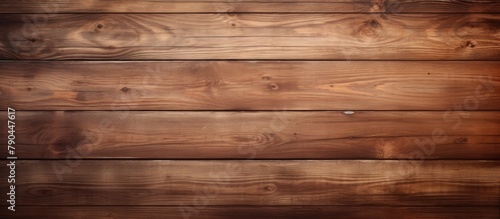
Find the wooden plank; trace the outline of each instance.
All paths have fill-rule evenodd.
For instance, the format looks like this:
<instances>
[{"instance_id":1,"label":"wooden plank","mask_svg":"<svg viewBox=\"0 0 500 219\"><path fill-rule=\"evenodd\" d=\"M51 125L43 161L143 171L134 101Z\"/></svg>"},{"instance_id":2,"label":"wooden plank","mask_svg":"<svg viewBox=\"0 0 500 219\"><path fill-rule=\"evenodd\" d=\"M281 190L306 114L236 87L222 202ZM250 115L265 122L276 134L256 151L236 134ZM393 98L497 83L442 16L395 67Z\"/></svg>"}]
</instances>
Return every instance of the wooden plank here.
<instances>
[{"instance_id":1,"label":"wooden plank","mask_svg":"<svg viewBox=\"0 0 500 219\"><path fill-rule=\"evenodd\" d=\"M19 206L32 205L128 205L136 206L147 205L180 205L187 208L202 205L359 205L405 206L482 206L497 207L500 203L500 161L427 161L416 164L406 161L372 161L368 160L320 161L139 161L81 161L77 160L57 161L25 161L17 160L16 168L16 202ZM7 191L6 184L1 184L2 191ZM1 165L5 166L7 161L1 161Z\"/></svg>"},{"instance_id":2,"label":"wooden plank","mask_svg":"<svg viewBox=\"0 0 500 219\"><path fill-rule=\"evenodd\" d=\"M240 59L336 60L500 60L500 38L498 32L500 15L496 14L62 14L52 15L46 19L39 18L37 14L0 14L0 59L93 60L159 60L186 59L190 60L209 59Z\"/></svg>"},{"instance_id":3,"label":"wooden plank","mask_svg":"<svg viewBox=\"0 0 500 219\"><path fill-rule=\"evenodd\" d=\"M452 112L357 111L352 116L335 111L288 111L244 112L122 111L18 111L16 118L16 150L20 158L51 158L55 159L76 158L143 158L176 159L217 159L221 158L242 159L262 158L266 159L291 158L310 159L353 158L376 159L500 159L500 111L460 112ZM1 126L0 133L7 133L6 126ZM7 142L6 136L1 136L0 142ZM6 150L0 150L2 156L6 156Z\"/></svg>"},{"instance_id":4,"label":"wooden plank","mask_svg":"<svg viewBox=\"0 0 500 219\"><path fill-rule=\"evenodd\" d=\"M500 62L421 62L417 61L385 62L360 61L352 62L295 62L210 62L204 61L182 62L25 62L5 61L0 63L0 107L13 107L19 110L111 110L119 109L142 110L272 110L280 109L295 110L449 110L458 104L474 110L500 110Z\"/></svg>"},{"instance_id":5,"label":"wooden plank","mask_svg":"<svg viewBox=\"0 0 500 219\"><path fill-rule=\"evenodd\" d=\"M493 0L442 0L438 1L418 0L319 0L312 1L302 0L280 0L266 1L244 0L176 0L162 1L146 0L138 2L131 0L87 0L75 1L63 0L41 1L40 0L30 1L5 0L0 2L0 13L92 13L99 12L104 13L108 12L115 13L173 13L248 12L329 12L342 13L365 12L373 12L378 13L382 12L399 13L427 13L431 12L436 13L489 13L500 12L500 2Z\"/></svg>"},{"instance_id":6,"label":"wooden plank","mask_svg":"<svg viewBox=\"0 0 500 219\"><path fill-rule=\"evenodd\" d=\"M451 218L462 219L478 218L487 219L497 219L499 214L499 209L496 207L470 207L466 206L452 207L424 207L372 206L199 206L191 211L186 211L182 210L177 206L18 206L16 212L7 213L3 208L0 212L0 217L14 219L38 218L42 215L52 219L74 219L89 218L112 219L118 218L124 219L148 218L153 219L176 218L216 219L239 218L265 218L274 219L307 218L331 219L332 215L343 218L350 219L363 219L367 218L378 219L394 218L409 219L417 218L422 219L447 219Z\"/></svg>"}]
</instances>

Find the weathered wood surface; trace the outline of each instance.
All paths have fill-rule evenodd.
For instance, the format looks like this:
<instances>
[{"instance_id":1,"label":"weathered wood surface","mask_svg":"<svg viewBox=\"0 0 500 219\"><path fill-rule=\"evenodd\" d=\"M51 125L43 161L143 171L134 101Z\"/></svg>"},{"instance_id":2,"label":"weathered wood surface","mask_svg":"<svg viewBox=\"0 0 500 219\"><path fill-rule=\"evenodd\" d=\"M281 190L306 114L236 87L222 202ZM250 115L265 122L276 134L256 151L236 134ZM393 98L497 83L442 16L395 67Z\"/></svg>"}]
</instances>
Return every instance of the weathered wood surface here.
<instances>
[{"instance_id":1,"label":"weathered wood surface","mask_svg":"<svg viewBox=\"0 0 500 219\"><path fill-rule=\"evenodd\" d=\"M207 13L214 12L218 13L233 12L282 12L286 13L295 12L315 12L322 13L326 12L345 13L367 13L371 12L376 13L427 13L431 12L436 13L496 13L500 12L500 2L493 0L441 0L437 1L421 0L317 0L313 1L303 0L278 0L266 1L244 0L174 0L162 1L146 0L142 1L126 0L82 0L78 1L62 0L41 1L43 0L27 1L5 0L0 2L0 13L94 13L98 12L105 13Z\"/></svg>"},{"instance_id":2,"label":"weathered wood surface","mask_svg":"<svg viewBox=\"0 0 500 219\"><path fill-rule=\"evenodd\" d=\"M200 202L204 205L369 205L394 206L484 206L497 207L500 203L500 163L496 161L430 161L422 162L400 161L365 161L355 160L333 161L152 161L98 161L65 160L61 161L16 161L17 195L16 203L20 206L31 205L127 205L135 206L148 205L179 205L188 207ZM1 184L2 191L7 191L6 184ZM5 166L7 161L2 161L0 165Z\"/></svg>"},{"instance_id":3,"label":"weathered wood surface","mask_svg":"<svg viewBox=\"0 0 500 219\"><path fill-rule=\"evenodd\" d=\"M18 111L16 121L16 146L20 158L40 159L45 158L146 158L169 159L250 159L254 158L277 159L285 158L312 159L330 159L341 158L364 159L402 159L409 158L421 160L430 159L500 159L500 113L496 111L466 112L454 112L355 111L353 115L347 115L339 111L302 111L233 112L129 111ZM6 132L6 127L0 127L0 132ZM6 136L2 136L1 141L6 142ZM1 153L6 155L3 149Z\"/></svg>"},{"instance_id":4,"label":"weathered wood surface","mask_svg":"<svg viewBox=\"0 0 500 219\"><path fill-rule=\"evenodd\" d=\"M16 212L8 212L5 201L1 202L0 218L203 218L208 219L245 218L500 218L500 0L279 0L267 1L245 0L144 0L21 1L3 0L0 4L0 109L0 142L7 143L5 107L17 108L16 119ZM0 150L1 166L6 167L7 150ZM0 191L9 192L5 178L0 182ZM1 177L7 176L8 168L1 168Z\"/></svg>"},{"instance_id":5,"label":"weathered wood surface","mask_svg":"<svg viewBox=\"0 0 500 219\"><path fill-rule=\"evenodd\" d=\"M195 206L191 206L192 211L179 208L179 206L20 206L18 211L13 214L7 214L2 208L0 211L0 217L4 216L13 219L39 218L44 219L77 219L88 218L111 219L130 219L145 218L154 219L177 218L214 219L223 219L234 218L251 219L258 218L273 219L308 218L331 219L333 215L338 218L353 219L364 219L368 218L377 219L395 218L410 219L418 218L421 219L447 219L451 218L460 219L482 218L483 219L498 219L499 211L498 207L475 207L459 206L449 207L445 206L431 207L367 206Z\"/></svg>"},{"instance_id":6,"label":"weathered wood surface","mask_svg":"<svg viewBox=\"0 0 500 219\"><path fill-rule=\"evenodd\" d=\"M417 61L385 62L362 61L328 62L210 62L204 61L180 62L27 62L4 61L0 63L0 107L14 107L19 110L115 110L119 109L138 110L346 110L450 110L459 106L458 110L500 110L500 62L425 62Z\"/></svg>"},{"instance_id":7,"label":"weathered wood surface","mask_svg":"<svg viewBox=\"0 0 500 219\"><path fill-rule=\"evenodd\" d=\"M321 60L500 60L500 38L498 26L500 19L499 14L54 14L44 19L35 14L0 14L0 59L87 60L201 60L240 59Z\"/></svg>"}]
</instances>

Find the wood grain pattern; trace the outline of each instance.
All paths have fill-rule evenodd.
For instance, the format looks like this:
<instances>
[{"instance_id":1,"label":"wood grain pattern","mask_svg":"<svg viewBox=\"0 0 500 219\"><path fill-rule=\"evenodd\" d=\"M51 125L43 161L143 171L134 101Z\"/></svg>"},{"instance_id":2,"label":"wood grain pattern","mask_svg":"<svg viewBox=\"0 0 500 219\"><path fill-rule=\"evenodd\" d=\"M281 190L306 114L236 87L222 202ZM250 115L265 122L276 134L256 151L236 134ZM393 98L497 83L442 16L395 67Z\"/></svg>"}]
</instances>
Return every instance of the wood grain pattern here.
<instances>
[{"instance_id":1,"label":"wood grain pattern","mask_svg":"<svg viewBox=\"0 0 500 219\"><path fill-rule=\"evenodd\" d=\"M460 219L480 218L485 219L498 219L499 211L498 207L467 207L463 206L451 207L424 207L372 206L199 206L199 208L191 212L180 211L179 206L63 206L20 206L18 211L13 214L7 214L4 210L0 210L0 217L4 216L13 219L39 218L42 219L77 219L88 218L111 219L126 219L147 218L154 219L177 218L184 218L209 219L218 219L239 218L246 219L255 218L278 219L297 219L302 218L331 219L333 214L336 218L350 219L364 219L368 218L377 219L385 219L389 217L405 219L447 219L451 218Z\"/></svg>"},{"instance_id":2,"label":"wood grain pattern","mask_svg":"<svg viewBox=\"0 0 500 219\"><path fill-rule=\"evenodd\" d=\"M94 13L99 12L103 13L107 12L116 13L172 13L243 12L317 12L356 13L370 12L379 13L383 12L396 13L426 13L430 12L439 13L493 13L500 12L500 2L493 0L442 0L438 1L420 0L317 0L313 1L301 0L280 0L266 1L244 0L175 0L163 1L145 0L141 1L125 0L85 0L75 1L63 0L41 1L42 0L28 1L5 0L0 2L0 13Z\"/></svg>"},{"instance_id":3,"label":"wood grain pattern","mask_svg":"<svg viewBox=\"0 0 500 219\"><path fill-rule=\"evenodd\" d=\"M500 62L380 62L366 61L346 62L209 62L203 61L183 62L22 62L5 61L0 63L0 107L14 107L19 110L114 110L118 109L139 110L276 110L280 109L293 110L449 110L459 105L470 110L500 110Z\"/></svg>"},{"instance_id":4,"label":"wood grain pattern","mask_svg":"<svg viewBox=\"0 0 500 219\"><path fill-rule=\"evenodd\" d=\"M32 205L178 205L189 207L203 205L370 205L395 206L484 206L497 207L500 203L500 163L495 161L426 161L415 165L406 161L362 161L356 160L334 161L127 161L16 161L16 178L23 179L16 183L18 195L16 201L19 206ZM1 184L2 191L7 191L6 184ZM1 165L5 166L7 161L1 161Z\"/></svg>"},{"instance_id":5,"label":"wood grain pattern","mask_svg":"<svg viewBox=\"0 0 500 219\"><path fill-rule=\"evenodd\" d=\"M62 159L74 157L79 158L131 158L182 159L218 159L222 158L243 159L261 158L266 159L294 158L307 159L341 158L368 159L500 159L500 112L414 112L391 111L387 112L356 111L354 115L346 115L341 112L333 111L314 112L310 111L238 112L222 112L114 111L18 111L16 119L16 148L21 158L51 158ZM6 142L6 136L1 136L0 141ZM0 127L0 132L6 132L6 127ZM1 150L2 156L7 156L5 151Z\"/></svg>"},{"instance_id":6,"label":"wood grain pattern","mask_svg":"<svg viewBox=\"0 0 500 219\"><path fill-rule=\"evenodd\" d=\"M37 18L41 15L13 14L0 14L0 59L86 60L173 60L228 59L235 60L248 59L313 60L317 59L326 60L500 60L500 36L499 32L500 16L496 14L62 14L52 15L46 19Z\"/></svg>"},{"instance_id":7,"label":"wood grain pattern","mask_svg":"<svg viewBox=\"0 0 500 219\"><path fill-rule=\"evenodd\" d=\"M500 218L500 38L500 1L494 0L189 0L50 0L0 0L0 125L0 142L7 143L6 106L15 108L16 183L16 212L7 212L7 201L0 202L0 218L79 218L191 218L214 219L241 218L479 218ZM0 178L9 175L7 148L0 150ZM0 180L0 191L10 191L5 180Z\"/></svg>"}]
</instances>

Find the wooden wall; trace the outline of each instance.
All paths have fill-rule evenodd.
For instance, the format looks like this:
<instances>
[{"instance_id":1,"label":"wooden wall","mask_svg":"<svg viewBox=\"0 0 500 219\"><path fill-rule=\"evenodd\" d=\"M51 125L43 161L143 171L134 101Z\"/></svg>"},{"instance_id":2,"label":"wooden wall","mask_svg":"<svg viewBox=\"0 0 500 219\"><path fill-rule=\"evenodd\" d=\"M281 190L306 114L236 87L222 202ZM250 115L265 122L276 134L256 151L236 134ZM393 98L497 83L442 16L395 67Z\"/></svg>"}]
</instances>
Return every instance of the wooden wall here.
<instances>
[{"instance_id":1,"label":"wooden wall","mask_svg":"<svg viewBox=\"0 0 500 219\"><path fill-rule=\"evenodd\" d=\"M495 0L269 0L161 0L80 0L22 1L0 0L0 125L0 143L7 143L7 106L16 109L16 212L7 211L8 202L1 201L0 218L201 218L205 219L250 218L500 218L500 2ZM7 146L2 146L0 192L8 192Z\"/></svg>"}]
</instances>

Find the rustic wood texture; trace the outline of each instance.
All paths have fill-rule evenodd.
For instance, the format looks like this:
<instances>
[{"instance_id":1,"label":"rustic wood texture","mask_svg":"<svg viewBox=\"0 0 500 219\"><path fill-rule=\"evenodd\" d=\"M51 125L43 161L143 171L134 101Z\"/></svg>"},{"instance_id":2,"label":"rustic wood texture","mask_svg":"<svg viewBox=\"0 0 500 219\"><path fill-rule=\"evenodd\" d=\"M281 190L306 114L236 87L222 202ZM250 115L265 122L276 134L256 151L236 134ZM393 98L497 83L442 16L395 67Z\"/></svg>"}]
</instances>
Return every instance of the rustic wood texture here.
<instances>
[{"instance_id":1,"label":"rustic wood texture","mask_svg":"<svg viewBox=\"0 0 500 219\"><path fill-rule=\"evenodd\" d=\"M63 206L19 206L20 211L13 214L7 214L4 210L0 210L0 217L4 216L10 219L24 219L28 218L53 219L77 219L88 218L111 219L130 219L145 218L154 219L177 218L183 218L187 215L188 218L204 219L220 219L237 218L248 219L253 218L280 219L298 219L302 218L331 219L333 215L337 218L350 219L385 219L389 217L393 218L410 219L418 218L421 219L447 219L451 218L460 219L482 218L483 219L498 219L499 211L498 207L466 207L462 206L452 207L414 207L382 206L200 206L192 212L185 212L180 210L178 206Z\"/></svg>"},{"instance_id":2,"label":"rustic wood texture","mask_svg":"<svg viewBox=\"0 0 500 219\"><path fill-rule=\"evenodd\" d=\"M414 163L410 161L361 161L357 160L337 161L152 161L95 161L68 160L64 161L16 161L16 176L19 180L16 184L18 194L16 202L19 206L32 205L178 205L189 207L200 205L357 205L406 206L485 206L496 207L500 205L500 163L496 161L430 161ZM1 184L2 191L7 191L5 184ZM7 161L2 161L0 165L5 166Z\"/></svg>"},{"instance_id":3,"label":"rustic wood texture","mask_svg":"<svg viewBox=\"0 0 500 219\"><path fill-rule=\"evenodd\" d=\"M500 60L500 37L499 32L500 16L496 14L239 14L230 14L54 14L44 20L43 15L11 14L0 14L0 59L93 60L174 60L225 59L238 60L245 59L316 60Z\"/></svg>"},{"instance_id":4,"label":"rustic wood texture","mask_svg":"<svg viewBox=\"0 0 500 219\"><path fill-rule=\"evenodd\" d=\"M46 158L60 159L73 158L144 158L167 159L251 159L255 158L272 159L332 159L341 158L364 159L404 159L409 158L421 160L430 159L500 159L500 112L445 112L357 111L352 115L346 115L339 111L312 112L308 111L228 112L122 111L21 111L17 113L16 126L16 148L21 158L41 159ZM0 132L6 132L5 127L0 127ZM1 141L6 142L6 137L2 136ZM2 149L1 154L7 156Z\"/></svg>"},{"instance_id":5,"label":"rustic wood texture","mask_svg":"<svg viewBox=\"0 0 500 219\"><path fill-rule=\"evenodd\" d=\"M467 106L467 110L500 110L500 62L430 62L412 61L390 62L357 61L331 62L209 62L203 61L183 62L25 62L5 61L0 63L0 107L14 107L19 110L115 110L119 109L138 110L333 110L451 110L457 105Z\"/></svg>"},{"instance_id":6,"label":"rustic wood texture","mask_svg":"<svg viewBox=\"0 0 500 219\"><path fill-rule=\"evenodd\" d=\"M77 1L61 0L43 1L39 0L31 1L5 0L0 2L0 13L94 13L98 12L105 13L176 13L245 12L283 12L287 13L294 12L308 12L365 13L370 12L379 13L383 12L396 13L426 13L430 12L437 13L496 13L500 12L500 3L495 0L441 0L437 1L423 0L317 0L313 1L303 0L278 0L266 1L244 0L176 0L162 1L146 0L142 1L126 0L83 0Z\"/></svg>"},{"instance_id":7,"label":"rustic wood texture","mask_svg":"<svg viewBox=\"0 0 500 219\"><path fill-rule=\"evenodd\" d=\"M178 218L189 219L266 218L500 218L500 1L494 0L183 0L80 0L21 1L0 0L0 125L0 142L7 143L6 107L15 107L16 189L16 212L10 212L5 201L1 201L0 218L109 218ZM0 152L0 192L10 192L4 177L10 175L5 147Z\"/></svg>"}]
</instances>

